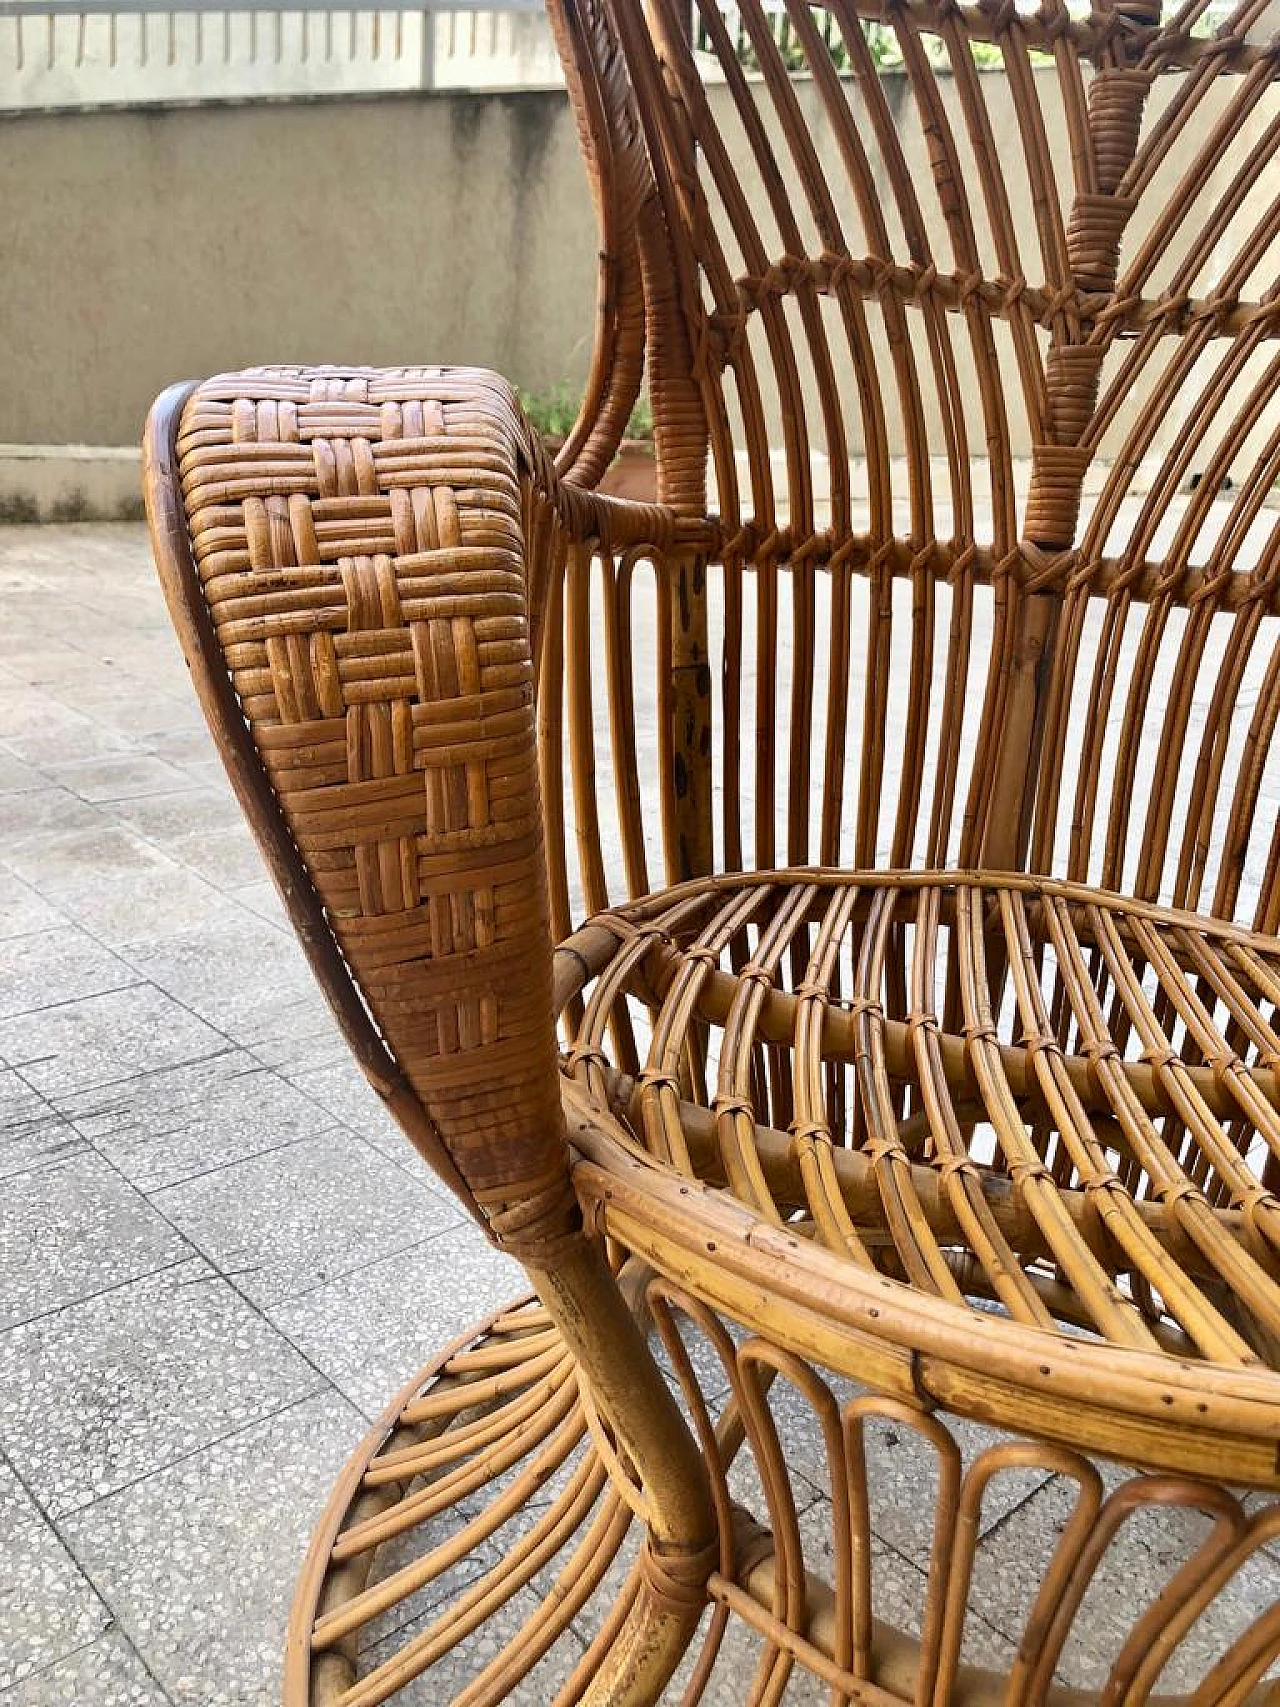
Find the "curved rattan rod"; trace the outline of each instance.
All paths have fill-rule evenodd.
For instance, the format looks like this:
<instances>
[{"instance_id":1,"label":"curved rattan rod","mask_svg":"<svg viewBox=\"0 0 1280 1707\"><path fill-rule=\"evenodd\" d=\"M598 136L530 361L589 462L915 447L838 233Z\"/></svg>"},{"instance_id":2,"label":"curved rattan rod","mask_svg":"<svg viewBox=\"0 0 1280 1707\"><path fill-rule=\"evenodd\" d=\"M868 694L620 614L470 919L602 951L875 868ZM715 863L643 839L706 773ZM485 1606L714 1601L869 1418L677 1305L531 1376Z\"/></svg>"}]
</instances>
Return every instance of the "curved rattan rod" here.
<instances>
[{"instance_id":1,"label":"curved rattan rod","mask_svg":"<svg viewBox=\"0 0 1280 1707\"><path fill-rule=\"evenodd\" d=\"M1131 1085L1144 1109L1162 1115L1170 1110L1170 1090L1160 1071L1144 1062L1118 1059L1113 1064ZM795 1034L797 997L786 991L772 989L763 995L759 1020L760 1035L770 1043L789 1043ZM822 1051L829 1060L856 1061L860 1046L855 1015L828 1006L823 1014ZM968 1039L958 1032L941 1031L937 1042L948 1079L978 1101L979 1085L973 1067ZM1180 1064L1179 1072L1212 1114L1228 1118L1240 1112L1238 1101L1221 1085L1212 1067ZM991 1043L1016 1099L1042 1104L1037 1076L1024 1051L1013 1044ZM732 1010L739 982L731 973L711 969L702 986L699 1016L722 1025ZM1096 1084L1094 1064L1086 1057L1063 1055L1063 1070L1084 1107L1109 1113L1112 1106ZM910 1078L912 1062L912 1027L909 1021L885 1017L884 1026L885 1050L892 1074ZM1242 1068L1240 1074L1269 1106L1280 1109L1280 1089L1270 1068ZM679 967L680 951L655 941L650 947L651 957L673 969Z\"/></svg>"},{"instance_id":2,"label":"curved rattan rod","mask_svg":"<svg viewBox=\"0 0 1280 1707\"><path fill-rule=\"evenodd\" d=\"M333 1564L329 1548L345 1526L385 1510L407 1491L407 1482L360 1491L365 1463L390 1442L410 1439L421 1443L447 1427L462 1408L483 1407L484 1380L454 1371L452 1360L470 1345L474 1336L469 1331L443 1350L435 1367L449 1372L436 1396L438 1402L430 1416L417 1423L405 1424L405 1408L418 1390L421 1378L418 1374L393 1399L334 1485L316 1534L325 1541L311 1549L295 1592L287 1634L284 1691L285 1707L316 1707L306 1681L312 1669L311 1645L314 1620L321 1606L333 1608L364 1589L374 1560L370 1550L342 1564ZM324 1657L315 1668L322 1703L329 1703L355 1680L355 1668L347 1648ZM495 1320L495 1329L522 1340L525 1326L515 1310ZM525 1318L535 1326L543 1311L528 1310Z\"/></svg>"},{"instance_id":3,"label":"curved rattan rod","mask_svg":"<svg viewBox=\"0 0 1280 1707\"><path fill-rule=\"evenodd\" d=\"M716 1309L741 1310L772 1274L770 1336L825 1366L904 1399L940 1405L1106 1454L1116 1453L1120 1416L1143 1433L1142 1459L1195 1475L1211 1460L1225 1480L1271 1489L1280 1486L1273 1371L1263 1368L1218 1368L1206 1376L1202 1363L1131 1348L1110 1348L1111 1387L1106 1405L1098 1405L1091 1345L1001 1321L998 1336L981 1332L975 1312L921 1297L889 1276L860 1277L841 1257L809 1247L802 1273L789 1274L800 1237L774 1231L692 1183L662 1178L606 1134L598 1117L576 1140L590 1155L575 1170L580 1196L600 1225L662 1271L687 1273L690 1262L698 1266L699 1290Z\"/></svg>"},{"instance_id":4,"label":"curved rattan rod","mask_svg":"<svg viewBox=\"0 0 1280 1707\"><path fill-rule=\"evenodd\" d=\"M532 1465L526 1467L504 1493L503 1504L487 1507L451 1531L443 1543L390 1573L317 1620L311 1639L318 1650L335 1644L346 1635L390 1609L460 1561L478 1543L483 1542L499 1529L513 1511L521 1509L569 1457L578 1442L580 1418L571 1410L567 1427L560 1430ZM590 1480L582 1474L591 1467L586 1460L574 1475L579 1482ZM545 1436L541 1432L533 1437L539 1444Z\"/></svg>"},{"instance_id":5,"label":"curved rattan rod","mask_svg":"<svg viewBox=\"0 0 1280 1707\"><path fill-rule=\"evenodd\" d=\"M782 1207L803 1208L808 1200L795 1135L756 1122L753 1131L760 1169L769 1191ZM973 1165L971 1178L1005 1238L1018 1253L1044 1255L1048 1252L1039 1223L1019 1204L1008 1178ZM855 1217L874 1223L880 1219L883 1207L872 1161L865 1153L831 1145L831 1161L846 1209ZM928 1218L931 1231L942 1242L963 1242L968 1238L937 1170L927 1164L909 1163L911 1183ZM1191 1272L1217 1279L1217 1271L1161 1204L1138 1199L1132 1207L1155 1238ZM677 1116L689 1147L691 1164L701 1177L721 1162L717 1113L680 1099ZM1085 1191L1065 1190L1061 1197L1078 1231L1099 1257L1114 1255L1116 1248ZM643 1087L637 1078L609 1068L601 1068L609 1105L621 1119L640 1124ZM1231 1238L1243 1241L1246 1231L1243 1211L1214 1208L1213 1218Z\"/></svg>"},{"instance_id":6,"label":"curved rattan rod","mask_svg":"<svg viewBox=\"0 0 1280 1707\"><path fill-rule=\"evenodd\" d=\"M937 1172L914 1163L910 1186L945 1257L962 1293L980 1292L999 1300L998 1267L956 1254L968 1236ZM907 1276L885 1263L895 1254L888 1232L875 1232L882 1219L882 1202L866 1156L832 1145L831 1160L850 1214L865 1217L857 1230L881 1261L869 1265L902 1281ZM1026 1259L1051 1255L1039 1223L1014 1200L1002 1176L974 1167L970 1181L1013 1249ZM770 1127L756 1127L762 1172L782 1209L807 1210L807 1191L793 1135ZM1032 1316L1023 1308L1014 1318L1053 1332L1053 1318L1061 1315L1085 1329L1093 1325L1073 1292L1042 1275L1020 1274L1025 1296L1033 1296L1039 1310ZM1182 1230L1154 1205L1138 1203L1137 1208L1151 1235L1190 1273L1217 1282L1220 1274ZM707 1110L683 1102L678 1106L692 1158L705 1181L717 1179L715 1132ZM1080 1235L1100 1260L1126 1254L1121 1245L1109 1243L1105 1225L1082 1191L1064 1190L1061 1198ZM1161 1348L1181 1357L1199 1357L1198 1345L1181 1328L1152 1320L1150 1331ZM622 1120L638 1121L638 1085L619 1074L608 1104ZM1224 1218L1240 1212L1216 1210ZM802 1231L793 1221L787 1231Z\"/></svg>"}]
</instances>

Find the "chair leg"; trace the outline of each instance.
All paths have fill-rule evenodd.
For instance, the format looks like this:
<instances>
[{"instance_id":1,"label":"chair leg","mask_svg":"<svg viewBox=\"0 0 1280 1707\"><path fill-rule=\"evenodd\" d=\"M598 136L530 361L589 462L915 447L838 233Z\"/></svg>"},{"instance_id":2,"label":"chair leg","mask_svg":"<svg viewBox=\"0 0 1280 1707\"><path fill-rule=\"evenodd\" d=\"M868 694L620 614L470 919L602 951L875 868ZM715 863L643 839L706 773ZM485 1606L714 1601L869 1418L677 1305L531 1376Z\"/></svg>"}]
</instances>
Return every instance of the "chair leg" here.
<instances>
[{"instance_id":1,"label":"chair leg","mask_svg":"<svg viewBox=\"0 0 1280 1707\"><path fill-rule=\"evenodd\" d=\"M553 1269L529 1269L531 1280L577 1363L598 1410L635 1473L640 1495L639 1510L648 1530L640 1590L583 1699L585 1707L646 1707L655 1702L687 1649L706 1604L704 1584L717 1562L716 1530L707 1471L696 1444L599 1247L584 1237Z\"/></svg>"}]
</instances>

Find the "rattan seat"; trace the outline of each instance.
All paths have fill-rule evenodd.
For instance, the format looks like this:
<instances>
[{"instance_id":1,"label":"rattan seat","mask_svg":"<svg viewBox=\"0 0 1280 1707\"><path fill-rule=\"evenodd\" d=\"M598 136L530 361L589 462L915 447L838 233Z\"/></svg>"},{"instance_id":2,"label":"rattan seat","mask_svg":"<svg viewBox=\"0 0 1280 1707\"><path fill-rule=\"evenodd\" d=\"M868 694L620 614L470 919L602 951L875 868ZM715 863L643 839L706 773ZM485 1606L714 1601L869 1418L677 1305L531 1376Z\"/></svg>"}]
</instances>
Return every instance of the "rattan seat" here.
<instances>
[{"instance_id":1,"label":"rattan seat","mask_svg":"<svg viewBox=\"0 0 1280 1707\"><path fill-rule=\"evenodd\" d=\"M868 1335L911 1357L909 1385L937 1402L1019 1428L1109 1451L1136 1421L1148 1467L1197 1469L1210 1449L1225 1479L1279 1483L1280 1377L1272 1368L1280 1315L1280 1204L1261 1178L1280 1141L1274 999L1280 988L1280 939L1084 886L1015 874L806 870L697 880L593 919L560 949L561 993L575 1013L564 1071L592 1109L614 1113L625 1136L585 1138L594 1167L579 1173L580 1194L619 1213L619 1148L660 1167L624 1169L650 1240L715 1241L784 1247L797 1301L841 1290L848 1344L825 1343L824 1362L866 1379ZM1119 1348L1132 1353L1124 1395L1099 1411L1090 1398ZM710 1184L718 1206L704 1225L679 1179ZM747 1212L725 1215L725 1197Z\"/></svg>"}]
</instances>

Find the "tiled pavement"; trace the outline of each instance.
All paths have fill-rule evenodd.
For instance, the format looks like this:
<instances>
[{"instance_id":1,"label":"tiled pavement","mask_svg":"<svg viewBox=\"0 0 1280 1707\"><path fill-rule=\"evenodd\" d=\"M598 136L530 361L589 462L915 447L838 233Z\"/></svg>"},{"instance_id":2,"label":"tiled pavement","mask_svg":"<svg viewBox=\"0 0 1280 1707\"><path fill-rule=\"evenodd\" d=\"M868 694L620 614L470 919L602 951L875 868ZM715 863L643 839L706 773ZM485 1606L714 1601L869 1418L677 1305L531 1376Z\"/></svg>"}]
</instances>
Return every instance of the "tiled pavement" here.
<instances>
[{"instance_id":1,"label":"tiled pavement","mask_svg":"<svg viewBox=\"0 0 1280 1707\"><path fill-rule=\"evenodd\" d=\"M0 530L0 1694L4 1707L239 1707L276 1700L283 1626L292 1579L327 1486L373 1415L416 1365L486 1309L521 1290L520 1272L487 1247L389 1123L349 1060L287 928L203 727L153 579L143 530L132 526Z\"/></svg>"},{"instance_id":2,"label":"tiled pavement","mask_svg":"<svg viewBox=\"0 0 1280 1707\"><path fill-rule=\"evenodd\" d=\"M141 528L92 526L0 531L0 1707L263 1707L276 1699L283 1627L293 1576L328 1484L372 1415L420 1360L521 1284L428 1176L359 1079L299 957L202 727L155 585ZM931 1538L910 1451L889 1437L874 1446L882 1506L876 1560L890 1593L918 1603ZM1036 1542L1060 1516L1057 1489L1031 1475L1005 1487L979 1554L978 1572L1016 1609ZM1129 1602L1167 1576L1179 1519L1170 1513L1116 1561ZM977 1659L1008 1660L1017 1627L979 1627ZM1240 1584L1246 1602L1280 1587L1280 1566ZM1118 1584L1100 1585L1097 1629L1105 1635ZM1078 1680L1096 1684L1096 1665L1085 1644ZM817 1484L805 1531L823 1529Z\"/></svg>"}]
</instances>

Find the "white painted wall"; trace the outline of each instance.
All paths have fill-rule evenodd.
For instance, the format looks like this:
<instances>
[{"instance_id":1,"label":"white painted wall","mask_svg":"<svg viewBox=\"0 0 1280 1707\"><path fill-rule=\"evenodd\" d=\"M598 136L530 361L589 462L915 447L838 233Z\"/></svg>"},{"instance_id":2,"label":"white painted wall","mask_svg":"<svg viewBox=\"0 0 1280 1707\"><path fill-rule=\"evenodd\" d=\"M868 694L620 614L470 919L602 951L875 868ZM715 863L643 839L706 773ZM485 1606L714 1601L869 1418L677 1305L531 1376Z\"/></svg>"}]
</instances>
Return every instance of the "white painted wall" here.
<instances>
[{"instance_id":1,"label":"white painted wall","mask_svg":"<svg viewBox=\"0 0 1280 1707\"><path fill-rule=\"evenodd\" d=\"M254 10L20 18L0 16L0 111L398 91L427 88L480 89L558 86L562 80L549 26L541 11L410 12L389 9L347 13L282 11L262 6Z\"/></svg>"}]
</instances>

